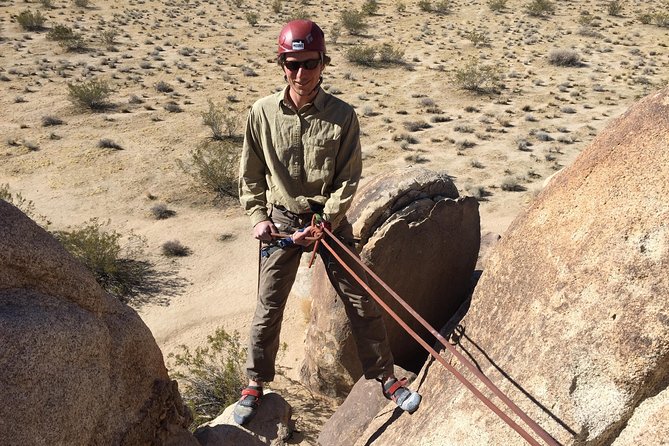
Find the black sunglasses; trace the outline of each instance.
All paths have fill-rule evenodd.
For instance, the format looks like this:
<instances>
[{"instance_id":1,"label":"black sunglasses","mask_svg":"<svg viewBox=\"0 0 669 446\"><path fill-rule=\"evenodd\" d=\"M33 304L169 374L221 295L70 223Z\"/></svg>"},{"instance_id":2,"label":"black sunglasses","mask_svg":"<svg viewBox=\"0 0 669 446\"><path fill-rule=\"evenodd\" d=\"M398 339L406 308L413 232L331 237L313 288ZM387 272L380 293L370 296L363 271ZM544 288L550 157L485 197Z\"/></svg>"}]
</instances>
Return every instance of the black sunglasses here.
<instances>
[{"instance_id":1,"label":"black sunglasses","mask_svg":"<svg viewBox=\"0 0 669 446\"><path fill-rule=\"evenodd\" d=\"M283 65L290 71L298 71L300 67L307 70L314 70L321 62L321 58L317 59L313 59L302 61L284 61Z\"/></svg>"}]
</instances>

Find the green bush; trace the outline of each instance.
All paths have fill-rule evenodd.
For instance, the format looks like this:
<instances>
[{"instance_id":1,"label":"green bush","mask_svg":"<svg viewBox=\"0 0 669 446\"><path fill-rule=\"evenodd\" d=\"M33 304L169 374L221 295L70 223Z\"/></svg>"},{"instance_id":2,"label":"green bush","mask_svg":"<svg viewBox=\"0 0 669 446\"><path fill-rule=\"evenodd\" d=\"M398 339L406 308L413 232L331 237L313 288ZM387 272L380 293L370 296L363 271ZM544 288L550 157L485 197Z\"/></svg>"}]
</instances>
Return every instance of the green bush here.
<instances>
[{"instance_id":1,"label":"green bush","mask_svg":"<svg viewBox=\"0 0 669 446\"><path fill-rule=\"evenodd\" d=\"M346 53L347 60L358 65L379 67L391 65L401 65L405 63L403 59L404 54L404 50L393 46L387 43L385 43L380 46L376 47L372 45L364 46L365 45L350 47Z\"/></svg>"},{"instance_id":2,"label":"green bush","mask_svg":"<svg viewBox=\"0 0 669 446\"><path fill-rule=\"evenodd\" d=\"M361 10L364 14L369 15L373 15L377 13L379 8L378 1L376 0L365 0L361 8Z\"/></svg>"},{"instance_id":3,"label":"green bush","mask_svg":"<svg viewBox=\"0 0 669 446\"><path fill-rule=\"evenodd\" d=\"M105 290L126 304L143 286L146 276L150 273L149 263L138 260L143 255L146 244L144 239L133 234L128 237L125 246L121 246L122 235L115 231L106 231L104 227L110 223L101 223L96 219L92 219L88 223L73 229L65 231L57 231L52 233L68 251L92 272L96 280Z\"/></svg>"},{"instance_id":4,"label":"green bush","mask_svg":"<svg viewBox=\"0 0 669 446\"><path fill-rule=\"evenodd\" d=\"M476 30L471 30L473 31L468 31L464 33L464 37L472 42L474 46L484 46L489 45L490 40L484 32Z\"/></svg>"},{"instance_id":5,"label":"green bush","mask_svg":"<svg viewBox=\"0 0 669 446\"><path fill-rule=\"evenodd\" d=\"M209 109L201 114L204 124L210 128L212 132L212 138L216 140L231 139L235 137L240 126L239 118L234 110L226 110L218 106L210 99L208 101Z\"/></svg>"},{"instance_id":6,"label":"green bush","mask_svg":"<svg viewBox=\"0 0 669 446\"><path fill-rule=\"evenodd\" d=\"M643 24L651 24L655 16L651 13L645 12L638 15L638 20Z\"/></svg>"},{"instance_id":7,"label":"green bush","mask_svg":"<svg viewBox=\"0 0 669 446\"><path fill-rule=\"evenodd\" d=\"M107 101L112 89L106 81L95 79L76 84L72 84L68 83L69 93L69 100L74 104L83 108L94 110L103 110L110 107L111 104Z\"/></svg>"},{"instance_id":8,"label":"green bush","mask_svg":"<svg viewBox=\"0 0 669 446\"><path fill-rule=\"evenodd\" d=\"M252 26L254 26L258 24L259 18L259 14L255 12L247 12L245 15L246 21Z\"/></svg>"},{"instance_id":9,"label":"green bush","mask_svg":"<svg viewBox=\"0 0 669 446\"><path fill-rule=\"evenodd\" d=\"M42 29L46 18L42 15L40 11L34 12L30 10L24 10L16 16L16 20L19 25L25 30L30 31L38 31Z\"/></svg>"},{"instance_id":10,"label":"green bush","mask_svg":"<svg viewBox=\"0 0 669 446\"><path fill-rule=\"evenodd\" d=\"M625 3L621 0L611 0L607 5L607 11L610 16L614 16L617 17L621 15L623 8L623 3Z\"/></svg>"},{"instance_id":11,"label":"green bush","mask_svg":"<svg viewBox=\"0 0 669 446\"><path fill-rule=\"evenodd\" d=\"M206 189L214 192L221 197L227 197L238 198L238 175L240 156L241 152L240 147L241 141L237 139L227 139L223 140L206 140L194 150L189 153L191 159L187 162L177 161L178 165L198 183Z\"/></svg>"},{"instance_id":12,"label":"green bush","mask_svg":"<svg viewBox=\"0 0 669 446\"><path fill-rule=\"evenodd\" d=\"M193 413L194 419L191 425L191 430L219 415L224 408L237 401L241 390L247 383L245 372L246 349L241 345L239 332L235 331L231 334L219 327L214 334L207 337L207 347L197 347L193 353L185 344L180 346L180 353L168 355L175 362L169 366L173 371L171 375L183 385L180 390L185 401Z\"/></svg>"},{"instance_id":13,"label":"green bush","mask_svg":"<svg viewBox=\"0 0 669 446\"><path fill-rule=\"evenodd\" d=\"M19 193L12 193L8 184L0 184L0 199L12 204L20 210L27 216L45 228L47 228L51 223L46 217L36 212L34 202L25 198Z\"/></svg>"},{"instance_id":14,"label":"green bush","mask_svg":"<svg viewBox=\"0 0 669 446\"><path fill-rule=\"evenodd\" d=\"M507 5L507 0L488 0L488 7L493 11L501 11L505 9Z\"/></svg>"},{"instance_id":15,"label":"green bush","mask_svg":"<svg viewBox=\"0 0 669 446\"><path fill-rule=\"evenodd\" d=\"M531 0L526 6L526 10L529 15L537 17L545 17L549 15L553 15L555 12L555 6L551 0Z\"/></svg>"},{"instance_id":16,"label":"green bush","mask_svg":"<svg viewBox=\"0 0 669 446\"><path fill-rule=\"evenodd\" d=\"M346 53L346 58L351 62L359 65L370 66L374 66L377 50L372 46L365 46L362 45L358 46L354 46L349 48Z\"/></svg>"},{"instance_id":17,"label":"green bush","mask_svg":"<svg viewBox=\"0 0 669 446\"><path fill-rule=\"evenodd\" d=\"M665 12L661 12L663 13L655 13L653 17L653 19L656 25L660 27L668 28L669 26L669 13Z\"/></svg>"},{"instance_id":18,"label":"green bush","mask_svg":"<svg viewBox=\"0 0 669 446\"><path fill-rule=\"evenodd\" d=\"M56 41L61 46L67 50L77 50L84 49L85 47L83 36L79 33L74 32L71 28L65 25L57 24L48 32L47 37L50 40Z\"/></svg>"},{"instance_id":19,"label":"green bush","mask_svg":"<svg viewBox=\"0 0 669 446\"><path fill-rule=\"evenodd\" d=\"M567 67L577 67L581 66L580 55L576 51L572 50L562 49L557 50L553 50L549 53L548 58L549 63L553 65Z\"/></svg>"},{"instance_id":20,"label":"green bush","mask_svg":"<svg viewBox=\"0 0 669 446\"><path fill-rule=\"evenodd\" d=\"M365 32L368 26L364 19L364 14L360 11L346 9L341 11L340 16L340 22L343 27L352 35L360 35Z\"/></svg>"},{"instance_id":21,"label":"green bush","mask_svg":"<svg viewBox=\"0 0 669 446\"><path fill-rule=\"evenodd\" d=\"M473 59L462 67L457 69L454 75L454 81L459 88L480 93L496 92L500 85L500 78L499 69L494 66L488 66L480 65Z\"/></svg>"},{"instance_id":22,"label":"green bush","mask_svg":"<svg viewBox=\"0 0 669 446\"><path fill-rule=\"evenodd\" d=\"M438 1L432 5L432 11L438 14L449 14L451 10L451 4L449 0L440 0Z\"/></svg>"},{"instance_id":23,"label":"green bush","mask_svg":"<svg viewBox=\"0 0 669 446\"><path fill-rule=\"evenodd\" d=\"M418 5L420 10L424 11L425 12L432 12L432 5L430 0L419 0Z\"/></svg>"}]
</instances>

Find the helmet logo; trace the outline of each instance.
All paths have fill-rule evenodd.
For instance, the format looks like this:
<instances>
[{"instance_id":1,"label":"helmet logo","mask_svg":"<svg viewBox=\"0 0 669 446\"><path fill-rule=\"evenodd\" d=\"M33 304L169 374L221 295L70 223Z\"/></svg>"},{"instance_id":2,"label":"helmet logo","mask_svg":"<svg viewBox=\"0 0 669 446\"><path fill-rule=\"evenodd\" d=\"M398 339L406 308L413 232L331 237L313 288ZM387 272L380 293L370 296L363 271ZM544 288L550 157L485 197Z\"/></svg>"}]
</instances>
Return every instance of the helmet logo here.
<instances>
[{"instance_id":1,"label":"helmet logo","mask_svg":"<svg viewBox=\"0 0 669 446\"><path fill-rule=\"evenodd\" d=\"M300 51L305 49L305 46L304 41L298 40L292 42L292 50L295 51Z\"/></svg>"}]
</instances>

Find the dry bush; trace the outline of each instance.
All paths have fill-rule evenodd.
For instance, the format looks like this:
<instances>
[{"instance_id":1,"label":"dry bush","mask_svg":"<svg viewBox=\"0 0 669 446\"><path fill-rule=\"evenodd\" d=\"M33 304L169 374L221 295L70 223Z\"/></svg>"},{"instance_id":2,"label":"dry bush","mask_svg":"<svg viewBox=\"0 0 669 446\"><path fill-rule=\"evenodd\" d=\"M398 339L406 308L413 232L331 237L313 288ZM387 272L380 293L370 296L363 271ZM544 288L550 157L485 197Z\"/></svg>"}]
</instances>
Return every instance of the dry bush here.
<instances>
[{"instance_id":1,"label":"dry bush","mask_svg":"<svg viewBox=\"0 0 669 446\"><path fill-rule=\"evenodd\" d=\"M365 21L365 16L363 12L349 9L345 9L340 12L340 18L339 23L347 30L349 34L354 35L360 35L364 33L367 29L368 25Z\"/></svg>"},{"instance_id":2,"label":"dry bush","mask_svg":"<svg viewBox=\"0 0 669 446\"><path fill-rule=\"evenodd\" d=\"M378 2L377 0L365 0L361 8L361 12L367 15L375 15L378 11L379 7Z\"/></svg>"},{"instance_id":3,"label":"dry bush","mask_svg":"<svg viewBox=\"0 0 669 446\"><path fill-rule=\"evenodd\" d=\"M583 64L580 59L580 55L576 51L572 50L564 49L555 49L550 51L548 55L548 62L553 65L557 66L568 67L579 67Z\"/></svg>"},{"instance_id":4,"label":"dry bush","mask_svg":"<svg viewBox=\"0 0 669 446\"><path fill-rule=\"evenodd\" d=\"M531 16L540 17L545 17L549 15L554 15L555 11L555 6L551 0L531 0L525 7L526 12Z\"/></svg>"},{"instance_id":5,"label":"dry bush","mask_svg":"<svg viewBox=\"0 0 669 446\"><path fill-rule=\"evenodd\" d=\"M618 17L622 14L624 2L621 0L611 0L607 5L607 11L610 16L613 16Z\"/></svg>"},{"instance_id":6,"label":"dry bush","mask_svg":"<svg viewBox=\"0 0 669 446\"><path fill-rule=\"evenodd\" d=\"M65 25L57 24L48 32L47 37L50 40L56 41L59 45L69 51L72 51L85 49L85 45L83 35L75 32L69 27Z\"/></svg>"},{"instance_id":7,"label":"dry bush","mask_svg":"<svg viewBox=\"0 0 669 446\"><path fill-rule=\"evenodd\" d=\"M507 0L488 0L487 4L489 8L493 11L501 11L505 9L507 5Z\"/></svg>"},{"instance_id":8,"label":"dry bush","mask_svg":"<svg viewBox=\"0 0 669 446\"><path fill-rule=\"evenodd\" d=\"M108 101L109 96L113 90L105 80L93 79L79 84L74 84L68 83L69 94L68 99L74 104L83 108L97 111L109 108L111 105Z\"/></svg>"},{"instance_id":9,"label":"dry bush","mask_svg":"<svg viewBox=\"0 0 669 446\"><path fill-rule=\"evenodd\" d=\"M350 47L346 53L346 58L351 62L360 65L372 67L380 67L392 65L402 65L406 63L403 58L404 52L401 48L395 47L387 43L378 46L368 45L358 45Z\"/></svg>"},{"instance_id":10,"label":"dry bush","mask_svg":"<svg viewBox=\"0 0 669 446\"><path fill-rule=\"evenodd\" d=\"M245 374L246 349L242 346L239 333L235 331L230 335L222 328L218 328L213 336L207 336L207 347L197 347L193 353L184 345L180 346L180 353L167 355L175 362L169 366L174 371L170 374L180 382L180 390L186 403L193 413L194 419L190 428L193 429L219 415L223 409L237 401L240 391L248 381Z\"/></svg>"},{"instance_id":11,"label":"dry bush","mask_svg":"<svg viewBox=\"0 0 669 446\"><path fill-rule=\"evenodd\" d=\"M479 93L486 93L495 92L500 86L500 72L498 67L492 66L480 65L476 60L472 59L461 68L456 69L453 79L455 83L459 88Z\"/></svg>"},{"instance_id":12,"label":"dry bush","mask_svg":"<svg viewBox=\"0 0 669 446\"><path fill-rule=\"evenodd\" d=\"M191 249L183 245L180 241L176 240L172 240L166 242L162 244L161 248L162 254L168 257L183 257L187 256L191 254Z\"/></svg>"},{"instance_id":13,"label":"dry bush","mask_svg":"<svg viewBox=\"0 0 669 446\"><path fill-rule=\"evenodd\" d=\"M207 190L214 192L221 197L238 198L238 180L241 149L239 139L226 139L221 141L213 140L207 140L202 143L194 150L189 153L190 158L188 162L178 160L177 164L200 185Z\"/></svg>"},{"instance_id":14,"label":"dry bush","mask_svg":"<svg viewBox=\"0 0 669 446\"><path fill-rule=\"evenodd\" d=\"M109 222L103 224L93 218L88 223L76 228L65 231L57 231L53 233L60 243L76 258L93 273L97 281L106 291L127 303L136 294L141 291L150 272L150 264L138 259L143 256L146 243L144 239L131 233L125 244L121 246L122 235L114 231L108 231L104 229Z\"/></svg>"},{"instance_id":15,"label":"dry bush","mask_svg":"<svg viewBox=\"0 0 669 446\"><path fill-rule=\"evenodd\" d=\"M240 126L239 115L232 109L227 110L218 106L210 99L208 101L209 107L208 111L202 113L203 123L211 129L212 133L212 138L216 140L232 139L236 136Z\"/></svg>"},{"instance_id":16,"label":"dry bush","mask_svg":"<svg viewBox=\"0 0 669 446\"><path fill-rule=\"evenodd\" d=\"M44 23L46 20L45 16L39 11L33 12L30 10L23 10L15 18L17 22L24 30L31 31L38 31L44 28Z\"/></svg>"}]
</instances>

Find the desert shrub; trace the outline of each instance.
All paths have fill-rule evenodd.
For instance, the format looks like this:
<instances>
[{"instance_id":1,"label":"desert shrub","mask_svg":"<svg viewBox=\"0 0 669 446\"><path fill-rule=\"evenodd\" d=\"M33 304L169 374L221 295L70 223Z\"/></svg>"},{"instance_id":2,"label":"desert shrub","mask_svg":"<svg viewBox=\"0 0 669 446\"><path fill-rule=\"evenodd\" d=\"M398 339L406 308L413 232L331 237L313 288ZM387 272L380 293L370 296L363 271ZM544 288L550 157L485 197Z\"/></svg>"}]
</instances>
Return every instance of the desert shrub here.
<instances>
[{"instance_id":1,"label":"desert shrub","mask_svg":"<svg viewBox=\"0 0 669 446\"><path fill-rule=\"evenodd\" d=\"M159 203L151 207L150 212L156 219L160 220L169 218L175 215L175 211L168 209L167 205L163 203Z\"/></svg>"},{"instance_id":2,"label":"desert shrub","mask_svg":"<svg viewBox=\"0 0 669 446\"><path fill-rule=\"evenodd\" d=\"M365 21L364 14L360 11L353 10L349 9L345 9L340 12L340 19L339 21L344 28L352 35L360 35L365 32L369 25Z\"/></svg>"},{"instance_id":3,"label":"desert shrub","mask_svg":"<svg viewBox=\"0 0 669 446\"><path fill-rule=\"evenodd\" d=\"M661 12L663 13L655 13L653 17L654 22L657 26L666 28L669 27L669 13L665 12Z\"/></svg>"},{"instance_id":4,"label":"desert shrub","mask_svg":"<svg viewBox=\"0 0 669 446\"><path fill-rule=\"evenodd\" d=\"M104 44L108 49L112 47L116 42L116 38L118 35L118 31L115 29L109 29L107 30L106 30L101 33L101 37L102 41Z\"/></svg>"},{"instance_id":5,"label":"desert shrub","mask_svg":"<svg viewBox=\"0 0 669 446\"><path fill-rule=\"evenodd\" d=\"M637 18L641 24L651 24L653 20L654 16L652 13L645 12L638 14Z\"/></svg>"},{"instance_id":6,"label":"desert shrub","mask_svg":"<svg viewBox=\"0 0 669 446\"><path fill-rule=\"evenodd\" d=\"M103 138L98 142L97 146L100 148L105 148L117 150L121 150L123 149L121 145L112 140L107 138Z\"/></svg>"},{"instance_id":7,"label":"desert shrub","mask_svg":"<svg viewBox=\"0 0 669 446\"><path fill-rule=\"evenodd\" d=\"M425 12L432 12L432 4L430 0L419 0L418 5L419 9Z\"/></svg>"},{"instance_id":8,"label":"desert shrub","mask_svg":"<svg viewBox=\"0 0 669 446\"><path fill-rule=\"evenodd\" d=\"M482 46L489 45L490 40L484 32L476 30L472 30L464 33L464 37L468 40L472 42L476 46Z\"/></svg>"},{"instance_id":9,"label":"desert shrub","mask_svg":"<svg viewBox=\"0 0 669 446\"><path fill-rule=\"evenodd\" d=\"M359 65L380 67L390 65L401 65L405 63L403 59L404 54L404 50L387 43L385 43L377 47L370 45L363 45L350 47L346 53L346 58L351 62Z\"/></svg>"},{"instance_id":10,"label":"desert shrub","mask_svg":"<svg viewBox=\"0 0 669 446\"><path fill-rule=\"evenodd\" d=\"M517 180L513 178L508 178L501 184L500 188L504 191L520 192L523 191L527 190L525 187L520 184L519 184L518 180Z\"/></svg>"},{"instance_id":11,"label":"desert shrub","mask_svg":"<svg viewBox=\"0 0 669 446\"><path fill-rule=\"evenodd\" d=\"M74 32L71 28L65 25L57 24L47 33L47 38L51 40L56 41L59 45L67 50L79 50L86 48L82 34Z\"/></svg>"},{"instance_id":12,"label":"desert shrub","mask_svg":"<svg viewBox=\"0 0 669 446\"><path fill-rule=\"evenodd\" d=\"M48 9L52 9L54 6L52 0L40 0L40 4L45 8Z\"/></svg>"},{"instance_id":13,"label":"desert shrub","mask_svg":"<svg viewBox=\"0 0 669 446\"><path fill-rule=\"evenodd\" d=\"M429 128L432 126L428 123L424 121L408 121L403 123L404 128L410 132L414 132Z\"/></svg>"},{"instance_id":14,"label":"desert shrub","mask_svg":"<svg viewBox=\"0 0 669 446\"><path fill-rule=\"evenodd\" d=\"M74 104L83 108L94 110L103 110L110 107L108 99L112 89L106 81L97 79L93 79L79 84L74 84L68 83L69 94L68 99Z\"/></svg>"},{"instance_id":15,"label":"desert shrub","mask_svg":"<svg viewBox=\"0 0 669 446\"><path fill-rule=\"evenodd\" d=\"M607 11L610 16L616 16L616 17L621 15L623 8L623 3L625 3L621 0L611 0L607 5Z\"/></svg>"},{"instance_id":16,"label":"desert shrub","mask_svg":"<svg viewBox=\"0 0 669 446\"><path fill-rule=\"evenodd\" d=\"M166 93L172 92L174 91L174 87L173 87L168 83L164 81L159 81L154 85L155 89L159 92Z\"/></svg>"},{"instance_id":17,"label":"desert shrub","mask_svg":"<svg viewBox=\"0 0 669 446\"><path fill-rule=\"evenodd\" d=\"M41 120L43 128L44 127L55 126L64 124L64 122L62 119L52 116L43 116Z\"/></svg>"},{"instance_id":18,"label":"desert shrub","mask_svg":"<svg viewBox=\"0 0 669 446\"><path fill-rule=\"evenodd\" d=\"M241 151L239 139L226 139L221 141L213 140L205 141L189 153L190 158L188 162L178 161L179 166L199 184L206 189L214 192L221 197L238 198L238 170Z\"/></svg>"},{"instance_id":19,"label":"desert shrub","mask_svg":"<svg viewBox=\"0 0 669 446\"><path fill-rule=\"evenodd\" d=\"M453 79L456 85L460 88L478 93L493 92L497 90L500 84L500 78L499 69L494 66L479 65L474 58L460 68L456 69Z\"/></svg>"},{"instance_id":20,"label":"desert shrub","mask_svg":"<svg viewBox=\"0 0 669 446\"><path fill-rule=\"evenodd\" d=\"M212 138L216 140L222 140L228 138L234 138L240 126L240 122L237 113L233 110L225 110L224 108L217 106L210 98L208 101L209 107L208 111L202 113L203 123L211 129L212 133Z\"/></svg>"},{"instance_id":21,"label":"desert shrub","mask_svg":"<svg viewBox=\"0 0 669 446\"><path fill-rule=\"evenodd\" d=\"M373 15L377 13L379 8L378 1L376 0L365 0L361 8L361 12L367 15Z\"/></svg>"},{"instance_id":22,"label":"desert shrub","mask_svg":"<svg viewBox=\"0 0 669 446\"><path fill-rule=\"evenodd\" d=\"M506 8L507 0L488 0L488 7L493 11L500 11Z\"/></svg>"},{"instance_id":23,"label":"desert shrub","mask_svg":"<svg viewBox=\"0 0 669 446\"><path fill-rule=\"evenodd\" d=\"M404 50L399 47L395 47L387 43L385 43L377 50L378 54L379 62L382 64L395 64L400 65L404 63L403 57L404 55Z\"/></svg>"},{"instance_id":24,"label":"desert shrub","mask_svg":"<svg viewBox=\"0 0 669 446\"><path fill-rule=\"evenodd\" d=\"M245 17L246 21L252 26L254 26L258 24L259 18L259 14L254 12L246 12Z\"/></svg>"},{"instance_id":25,"label":"desert shrub","mask_svg":"<svg viewBox=\"0 0 669 446\"><path fill-rule=\"evenodd\" d=\"M126 303L141 288L149 269L148 263L138 260L143 254L146 243L144 239L131 233L124 246L121 245L122 235L114 230L110 231L105 230L105 226L110 222L100 223L96 218L79 227L65 231L55 231L53 234L64 247L68 251L92 272L97 282L108 292Z\"/></svg>"},{"instance_id":26,"label":"desert shrub","mask_svg":"<svg viewBox=\"0 0 669 446\"><path fill-rule=\"evenodd\" d=\"M163 108L167 111L171 113L179 113L183 112L183 110L179 104L173 101L170 101L164 105Z\"/></svg>"},{"instance_id":27,"label":"desert shrub","mask_svg":"<svg viewBox=\"0 0 669 446\"><path fill-rule=\"evenodd\" d=\"M30 10L23 10L16 16L16 20L19 25L25 30L30 31L38 31L42 29L46 19L40 11L33 12Z\"/></svg>"},{"instance_id":28,"label":"desert shrub","mask_svg":"<svg viewBox=\"0 0 669 446\"><path fill-rule=\"evenodd\" d=\"M351 62L360 65L369 66L373 66L374 64L377 51L373 46L356 45L349 48L346 52L346 58Z\"/></svg>"},{"instance_id":29,"label":"desert shrub","mask_svg":"<svg viewBox=\"0 0 669 446\"><path fill-rule=\"evenodd\" d=\"M34 202L25 198L19 193L12 193L8 184L0 184L0 199L12 204L20 210L27 216L36 222L42 227L46 228L50 225L50 221L44 216L36 212Z\"/></svg>"},{"instance_id":30,"label":"desert shrub","mask_svg":"<svg viewBox=\"0 0 669 446\"><path fill-rule=\"evenodd\" d=\"M435 3L432 6L431 10L436 13L439 14L446 14L450 13L451 8L451 4L449 0L440 0Z\"/></svg>"},{"instance_id":31,"label":"desert shrub","mask_svg":"<svg viewBox=\"0 0 669 446\"><path fill-rule=\"evenodd\" d=\"M548 56L548 62L553 65L567 67L576 67L581 66L580 56L577 52L573 50L561 49L551 50Z\"/></svg>"},{"instance_id":32,"label":"desert shrub","mask_svg":"<svg viewBox=\"0 0 669 446\"><path fill-rule=\"evenodd\" d=\"M180 241L176 240L172 240L166 242L162 244L161 248L162 254L168 257L182 257L190 255L191 251L188 247L184 246Z\"/></svg>"},{"instance_id":33,"label":"desert shrub","mask_svg":"<svg viewBox=\"0 0 669 446\"><path fill-rule=\"evenodd\" d=\"M555 14L555 6L551 0L531 0L525 7L527 13L532 16L539 17L543 17Z\"/></svg>"},{"instance_id":34,"label":"desert shrub","mask_svg":"<svg viewBox=\"0 0 669 446\"><path fill-rule=\"evenodd\" d=\"M404 13L406 10L406 5L403 1L399 0L398 0L395 5L397 13Z\"/></svg>"},{"instance_id":35,"label":"desert shrub","mask_svg":"<svg viewBox=\"0 0 669 446\"><path fill-rule=\"evenodd\" d=\"M214 334L207 337L207 345L203 347L197 347L193 353L186 345L181 345L179 353L167 355L174 362L169 366L173 371L171 375L180 382L183 399L193 412L194 418L191 428L192 429L218 416L224 408L234 403L239 397L239 392L246 384L245 370L246 350L242 345L239 334L236 330L231 334L219 327Z\"/></svg>"},{"instance_id":36,"label":"desert shrub","mask_svg":"<svg viewBox=\"0 0 669 446\"><path fill-rule=\"evenodd\" d=\"M90 0L73 0L74 5L80 8L89 8L91 5Z\"/></svg>"}]
</instances>

